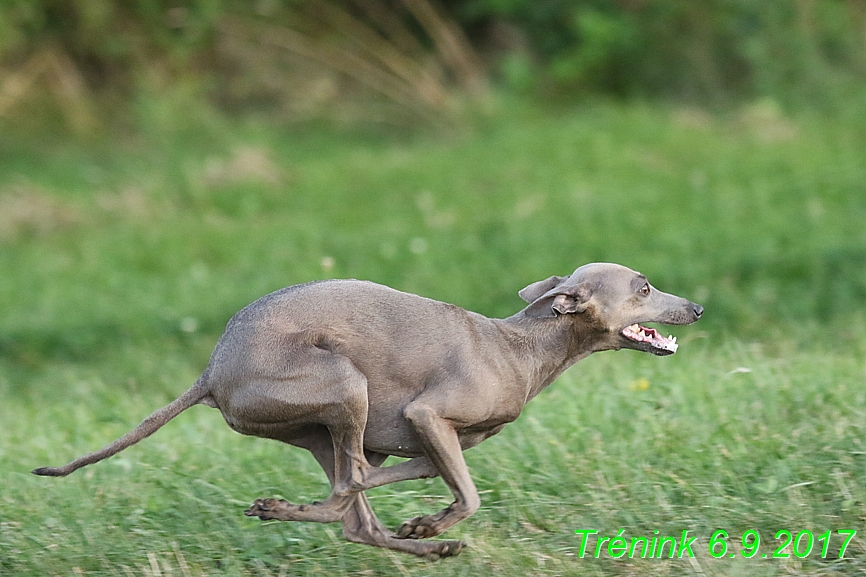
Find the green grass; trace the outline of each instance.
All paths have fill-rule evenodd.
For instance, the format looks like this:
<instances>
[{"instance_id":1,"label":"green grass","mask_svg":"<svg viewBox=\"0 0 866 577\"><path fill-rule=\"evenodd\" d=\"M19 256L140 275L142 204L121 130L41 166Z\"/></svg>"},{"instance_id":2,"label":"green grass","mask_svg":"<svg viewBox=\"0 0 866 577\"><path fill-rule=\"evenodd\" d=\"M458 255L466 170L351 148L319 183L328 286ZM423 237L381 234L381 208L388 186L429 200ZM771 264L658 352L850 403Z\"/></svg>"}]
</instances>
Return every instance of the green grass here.
<instances>
[{"instance_id":1,"label":"green grass","mask_svg":"<svg viewBox=\"0 0 866 577\"><path fill-rule=\"evenodd\" d=\"M766 104L722 115L641 105L584 104L580 109L549 112L510 104L461 134L409 137L298 129L219 121L82 146L0 135L0 575L291 575L295 574L526 575L821 575L862 573L866 405L866 315L866 120L784 115ZM322 499L328 484L312 458L300 450L234 434L213 409L194 408L139 445L63 480L32 477L35 466L58 465L111 441L188 387L202 370L225 322L237 309L272 289L322 277L367 278L494 316L506 316L522 306L515 293L526 284L595 260L620 262L645 272L656 286L702 302L708 311L700 324L675 330L683 345L676 356L662 359L630 351L600 354L583 361L529 405L517 422L466 455L483 500L479 513L445 533L471 545L459 558L434 563L342 541L338 525L260 523L241 514L256 497L280 495L297 502ZM717 528L731 533L731 552L746 529L761 531L762 553L773 554L775 531L862 530L839 561L836 534L827 560L816 550L804 559L712 559L706 543ZM696 560L580 558L576 529L598 529L603 535L696 535ZM374 508L389 526L448 505L449 493L439 479L403 483L370 491Z\"/></svg>"}]
</instances>

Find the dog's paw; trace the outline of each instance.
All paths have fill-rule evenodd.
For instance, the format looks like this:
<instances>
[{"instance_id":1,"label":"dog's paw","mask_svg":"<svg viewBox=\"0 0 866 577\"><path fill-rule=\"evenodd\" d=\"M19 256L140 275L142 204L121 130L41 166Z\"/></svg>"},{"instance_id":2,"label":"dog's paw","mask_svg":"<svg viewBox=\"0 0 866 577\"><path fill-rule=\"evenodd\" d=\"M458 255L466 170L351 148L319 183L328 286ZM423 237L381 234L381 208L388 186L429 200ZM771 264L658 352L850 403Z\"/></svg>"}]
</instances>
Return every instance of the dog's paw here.
<instances>
[{"instance_id":1,"label":"dog's paw","mask_svg":"<svg viewBox=\"0 0 866 577\"><path fill-rule=\"evenodd\" d=\"M428 560L435 561L446 557L457 556L466 547L466 543L463 541L443 541L437 544L437 548L425 555Z\"/></svg>"},{"instance_id":2,"label":"dog's paw","mask_svg":"<svg viewBox=\"0 0 866 577\"><path fill-rule=\"evenodd\" d=\"M402 539L416 539L421 537L415 532L422 517L416 517L402 523L396 531L396 537Z\"/></svg>"},{"instance_id":3,"label":"dog's paw","mask_svg":"<svg viewBox=\"0 0 866 577\"><path fill-rule=\"evenodd\" d=\"M292 505L287 501L270 498L265 499L258 499L243 513L247 516L254 516L258 517L262 520L268 520L281 519L281 513Z\"/></svg>"},{"instance_id":4,"label":"dog's paw","mask_svg":"<svg viewBox=\"0 0 866 577\"><path fill-rule=\"evenodd\" d=\"M421 539L435 536L442 532L435 528L435 522L428 516L423 517L416 517L401 524L396 533L397 537L403 539Z\"/></svg>"}]
</instances>

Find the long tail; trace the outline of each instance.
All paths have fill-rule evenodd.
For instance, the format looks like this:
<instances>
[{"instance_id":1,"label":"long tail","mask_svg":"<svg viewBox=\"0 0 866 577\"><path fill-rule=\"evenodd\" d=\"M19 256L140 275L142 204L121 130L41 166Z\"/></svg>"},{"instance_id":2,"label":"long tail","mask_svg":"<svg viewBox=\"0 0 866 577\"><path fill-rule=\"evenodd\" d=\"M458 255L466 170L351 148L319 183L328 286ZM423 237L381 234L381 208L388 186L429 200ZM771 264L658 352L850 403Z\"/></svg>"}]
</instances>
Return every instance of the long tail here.
<instances>
[{"instance_id":1,"label":"long tail","mask_svg":"<svg viewBox=\"0 0 866 577\"><path fill-rule=\"evenodd\" d=\"M80 468L108 458L151 435L171 420L187 409L202 402L209 395L209 389L203 376L188 390L175 400L152 414L133 430L101 449L83 456L62 467L46 467L38 468L32 471L34 475L59 477L68 475Z\"/></svg>"}]
</instances>

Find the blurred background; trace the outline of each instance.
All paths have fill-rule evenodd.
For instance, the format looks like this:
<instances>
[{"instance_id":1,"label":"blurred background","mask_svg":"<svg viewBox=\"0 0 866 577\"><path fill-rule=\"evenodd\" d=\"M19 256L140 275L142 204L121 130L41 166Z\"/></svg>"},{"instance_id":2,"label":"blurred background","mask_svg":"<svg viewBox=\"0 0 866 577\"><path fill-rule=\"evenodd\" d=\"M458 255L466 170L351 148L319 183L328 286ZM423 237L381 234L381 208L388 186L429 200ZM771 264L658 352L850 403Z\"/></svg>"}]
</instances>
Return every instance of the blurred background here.
<instances>
[{"instance_id":1,"label":"blurred background","mask_svg":"<svg viewBox=\"0 0 866 577\"><path fill-rule=\"evenodd\" d=\"M215 411L194 409L125 454L56 483L26 473L35 466L58 465L114 439L196 380L229 317L268 291L320 278L364 278L503 318L523 308L518 289L592 261L615 261L641 271L659 288L705 305L701 323L673 329L683 347L668 360L627 352L588 358L530 405L519 422L466 456L485 502L480 512L448 533L471 543L460 560L435 566L445 574L543 574L674 575L695 567L682 561L577 560L574 528L593 527L607 535L693 532L704 540L716 529L778 531L859 529L866 500L863 439L866 423L866 0L3 0L0 4L0 526L0 574L181 575L390 574L429 574L429 564L341 543L334 526L253 523L239 513L256 497L275 495L312 501L327 493L326 480L309 454L232 434ZM846 558L812 556L754 564L698 559L699 575L862 574L866 543L860 536ZM447 488L432 479L378 489L371 496L388 527L448 504Z\"/></svg>"},{"instance_id":2,"label":"blurred background","mask_svg":"<svg viewBox=\"0 0 866 577\"><path fill-rule=\"evenodd\" d=\"M837 107L857 90L864 71L864 24L866 9L860 0L709 0L698 2L679 0L465 0L227 1L113 1L109 0L7 1L0 10L0 61L3 67L0 113L7 120L40 113L80 133L111 127L133 130L146 120L136 105L149 98L181 97L233 114L257 112L277 121L295 121L317 117L339 117L409 125L466 101L484 101L492 89L557 99L564 104L590 94L611 98L667 99L713 107L744 99L773 98L783 106Z\"/></svg>"},{"instance_id":3,"label":"blurred background","mask_svg":"<svg viewBox=\"0 0 866 577\"><path fill-rule=\"evenodd\" d=\"M360 276L457 302L489 314L507 315L519 305L515 290L539 278L567 272L589 260L615 260L649 273L658 286L707 302L706 326L756 336L782 323L782 332L811 341L814 326L862 325L866 285L866 4L861 0L602 0L438 0L218 1L9 0L0 7L0 231L4 276L3 351L20 349L22 332L34 337L81 313L96 336L106 325L136 326L121 318L132 305L153 308L141 321L180 327L180 318L196 317L213 332L239 306L268 290L322 276Z\"/></svg>"}]
</instances>

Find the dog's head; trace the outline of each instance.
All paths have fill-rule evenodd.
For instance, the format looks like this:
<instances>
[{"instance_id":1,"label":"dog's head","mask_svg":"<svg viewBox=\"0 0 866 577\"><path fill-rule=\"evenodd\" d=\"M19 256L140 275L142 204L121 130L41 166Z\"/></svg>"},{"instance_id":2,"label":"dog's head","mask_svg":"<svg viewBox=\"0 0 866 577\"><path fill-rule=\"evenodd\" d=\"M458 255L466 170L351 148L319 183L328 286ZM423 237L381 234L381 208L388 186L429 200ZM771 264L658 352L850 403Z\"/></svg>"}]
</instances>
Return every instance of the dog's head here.
<instances>
[{"instance_id":1,"label":"dog's head","mask_svg":"<svg viewBox=\"0 0 866 577\"><path fill-rule=\"evenodd\" d=\"M594 263L580 267L569 277L553 277L531 284L518 293L530 305L523 312L529 318L553 318L565 315L575 315L575 320L582 320L581 326L593 327L593 350L612 350L627 348L663 355L673 354L678 348L675 337L664 337L656 329L645 327L642 323L658 323L672 325L692 324L703 315L703 307L680 297L662 292L652 287L643 275L624 266L607 263Z\"/></svg>"}]
</instances>

